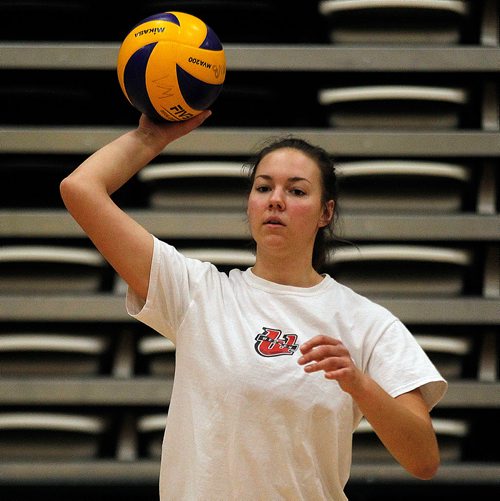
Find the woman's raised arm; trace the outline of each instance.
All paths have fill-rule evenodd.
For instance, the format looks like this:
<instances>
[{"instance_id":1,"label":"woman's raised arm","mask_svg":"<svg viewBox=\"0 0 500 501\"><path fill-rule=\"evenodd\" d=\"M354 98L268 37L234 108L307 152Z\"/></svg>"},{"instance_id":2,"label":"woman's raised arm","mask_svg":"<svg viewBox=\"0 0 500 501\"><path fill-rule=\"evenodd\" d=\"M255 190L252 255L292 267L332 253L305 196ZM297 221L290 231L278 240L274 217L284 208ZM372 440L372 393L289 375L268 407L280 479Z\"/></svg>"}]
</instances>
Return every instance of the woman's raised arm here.
<instances>
[{"instance_id":1,"label":"woman's raised arm","mask_svg":"<svg viewBox=\"0 0 500 501\"><path fill-rule=\"evenodd\" d=\"M136 293L145 300L148 292L153 245L152 235L123 211L112 201L111 195L122 186L161 152L168 144L185 135L200 125L211 113L206 111L185 122L162 124L154 123L145 116L141 116L138 127L134 130L126 133L100 149L89 157L67 177L61 182L60 189L62 198L67 209L108 262Z\"/></svg>"}]
</instances>

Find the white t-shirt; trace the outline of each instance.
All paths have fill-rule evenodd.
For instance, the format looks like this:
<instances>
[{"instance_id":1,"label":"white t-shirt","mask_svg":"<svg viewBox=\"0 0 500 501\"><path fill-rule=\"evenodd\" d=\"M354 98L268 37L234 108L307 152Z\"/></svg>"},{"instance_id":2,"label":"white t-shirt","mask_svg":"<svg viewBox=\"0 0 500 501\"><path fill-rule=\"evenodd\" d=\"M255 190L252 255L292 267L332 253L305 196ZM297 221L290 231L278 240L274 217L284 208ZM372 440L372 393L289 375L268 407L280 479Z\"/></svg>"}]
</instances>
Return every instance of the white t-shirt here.
<instances>
[{"instance_id":1,"label":"white t-shirt","mask_svg":"<svg viewBox=\"0 0 500 501\"><path fill-rule=\"evenodd\" d=\"M227 276L212 265L184 257L172 247L154 237L154 250L148 296L145 304L129 290L126 306L130 314L176 343L176 371L163 445L160 479L160 500L240 500L346 500L343 489L350 475L352 435L362 416L352 398L341 390L337 382L325 379L322 372L307 374L297 362L300 355L299 345L320 333L342 340L356 364L393 397L420 387L429 409L437 403L446 390L446 383L407 329L388 311L340 284L327 275L318 285L308 288L279 285L257 277L251 270L232 270Z\"/></svg>"}]
</instances>

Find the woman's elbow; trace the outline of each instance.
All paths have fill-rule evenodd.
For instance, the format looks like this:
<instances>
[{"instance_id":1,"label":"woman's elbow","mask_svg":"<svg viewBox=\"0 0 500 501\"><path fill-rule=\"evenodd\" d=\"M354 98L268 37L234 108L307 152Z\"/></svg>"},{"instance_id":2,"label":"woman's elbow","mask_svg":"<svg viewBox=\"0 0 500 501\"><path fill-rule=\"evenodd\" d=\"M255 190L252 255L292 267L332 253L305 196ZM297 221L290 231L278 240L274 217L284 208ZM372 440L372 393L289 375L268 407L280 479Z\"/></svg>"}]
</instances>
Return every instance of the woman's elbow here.
<instances>
[{"instance_id":1,"label":"woman's elbow","mask_svg":"<svg viewBox=\"0 0 500 501\"><path fill-rule=\"evenodd\" d=\"M437 457L429 457L422 460L415 464L412 468L408 470L412 475L421 480L429 480L433 478L437 474L440 464L439 454Z\"/></svg>"},{"instance_id":2,"label":"woman's elbow","mask_svg":"<svg viewBox=\"0 0 500 501\"><path fill-rule=\"evenodd\" d=\"M61 180L59 188L61 197L66 208L72 213L80 211L83 207L86 211L90 205L91 206L97 202L96 196L99 192L98 188L94 183L90 183L89 180L77 174L73 173Z\"/></svg>"},{"instance_id":3,"label":"woman's elbow","mask_svg":"<svg viewBox=\"0 0 500 501\"><path fill-rule=\"evenodd\" d=\"M59 188L61 197L66 206L68 203L75 194L78 187L78 185L75 181L73 176L69 175L63 179L60 183Z\"/></svg>"}]
</instances>

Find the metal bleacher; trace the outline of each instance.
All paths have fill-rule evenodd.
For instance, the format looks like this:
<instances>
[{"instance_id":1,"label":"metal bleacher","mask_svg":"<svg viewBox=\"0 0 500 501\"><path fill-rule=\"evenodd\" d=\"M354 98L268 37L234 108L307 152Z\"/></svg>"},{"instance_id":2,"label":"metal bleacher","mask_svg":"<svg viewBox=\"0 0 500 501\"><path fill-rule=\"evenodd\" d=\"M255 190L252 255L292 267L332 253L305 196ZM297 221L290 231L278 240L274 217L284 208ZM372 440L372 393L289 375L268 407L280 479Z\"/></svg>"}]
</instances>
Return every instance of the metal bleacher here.
<instances>
[{"instance_id":1,"label":"metal bleacher","mask_svg":"<svg viewBox=\"0 0 500 501\"><path fill-rule=\"evenodd\" d=\"M252 265L245 211L236 197L245 191L241 166L268 137L293 133L325 148L337 159L341 190L338 234L344 239L326 266L328 273L384 305L402 319L450 380L449 392L432 413L444 453L440 472L429 482L416 481L378 450L369 426L364 424L355 434L354 464L347 490L350 500L447 499L461 494L479 499L496 499L500 485L500 450L494 445L500 416L500 51L499 6L496 0L455 1L319 0L243 2L219 0L147 1L123 8L122 3L91 0L13 2L0 0L0 207L0 500L81 498L91 493L91 499L157 499L158 446L171 391L175 349L165 340L126 315L122 284L65 210L59 196L59 182L89 154L135 125L139 116L122 95L115 72L119 43L137 20L164 10L183 10L203 18L223 41L227 59L227 79L206 125L174 143L116 195L117 202L151 232L177 246L188 255L212 261L221 267Z\"/></svg>"}]
</instances>

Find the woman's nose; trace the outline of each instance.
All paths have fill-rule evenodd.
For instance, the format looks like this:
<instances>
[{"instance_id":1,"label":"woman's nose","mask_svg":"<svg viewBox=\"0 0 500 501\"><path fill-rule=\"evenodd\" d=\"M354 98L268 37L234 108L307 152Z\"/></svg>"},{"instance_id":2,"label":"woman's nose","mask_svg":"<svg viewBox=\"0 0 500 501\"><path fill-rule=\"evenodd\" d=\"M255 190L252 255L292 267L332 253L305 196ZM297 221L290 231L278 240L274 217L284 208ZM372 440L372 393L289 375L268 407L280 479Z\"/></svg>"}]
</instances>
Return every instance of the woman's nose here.
<instances>
[{"instance_id":1,"label":"woman's nose","mask_svg":"<svg viewBox=\"0 0 500 501\"><path fill-rule=\"evenodd\" d=\"M285 205L283 193L283 191L279 189L276 189L271 192L271 195L269 199L269 207L277 208L280 209L284 209Z\"/></svg>"}]
</instances>

